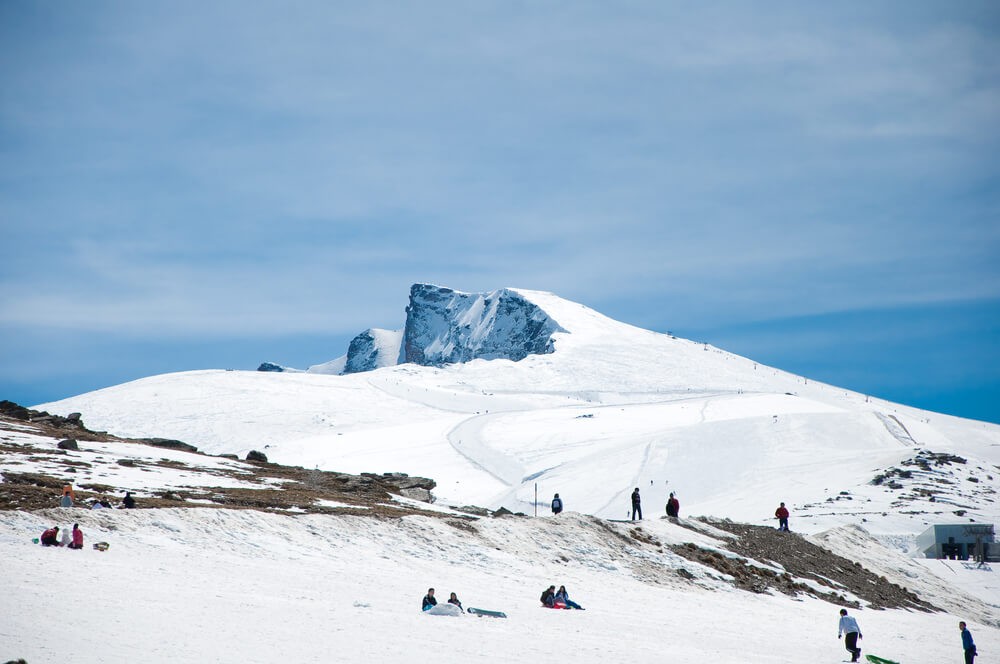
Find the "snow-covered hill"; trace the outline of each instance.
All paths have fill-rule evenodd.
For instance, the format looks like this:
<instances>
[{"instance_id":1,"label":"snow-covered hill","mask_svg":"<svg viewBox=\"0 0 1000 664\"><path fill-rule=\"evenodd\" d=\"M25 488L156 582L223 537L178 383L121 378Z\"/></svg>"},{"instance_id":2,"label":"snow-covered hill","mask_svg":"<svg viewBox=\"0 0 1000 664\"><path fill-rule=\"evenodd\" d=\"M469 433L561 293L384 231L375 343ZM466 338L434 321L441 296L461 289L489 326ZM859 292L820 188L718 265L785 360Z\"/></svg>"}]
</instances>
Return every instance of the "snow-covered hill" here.
<instances>
[{"instance_id":1,"label":"snow-covered hill","mask_svg":"<svg viewBox=\"0 0 1000 664\"><path fill-rule=\"evenodd\" d=\"M930 522L968 520L999 521L1000 427L894 404L787 373L706 345L633 327L548 293L511 289L473 296L440 289L431 294L413 287L436 303L431 323L419 329L407 323L403 346L420 339L424 360L434 353L436 367L407 363L346 375L220 371L200 371L155 376L38 407L56 413L83 412L90 426L126 436L164 436L182 439L214 453L262 449L276 462L355 473L401 471L436 479L438 500L448 504L475 504L533 512L536 484L540 503L559 491L569 509L614 519L626 515L632 490L639 486L647 513L662 513L668 491L676 491L684 514L704 514L766 524L780 500L791 506L793 528L813 532L844 523L859 523L903 547ZM440 364L490 340L494 349L499 327L507 339L551 341L551 352L525 354L520 360L499 359ZM966 462L941 468L938 478L913 478L874 485L872 480L923 452L957 455Z\"/></svg>"}]
</instances>

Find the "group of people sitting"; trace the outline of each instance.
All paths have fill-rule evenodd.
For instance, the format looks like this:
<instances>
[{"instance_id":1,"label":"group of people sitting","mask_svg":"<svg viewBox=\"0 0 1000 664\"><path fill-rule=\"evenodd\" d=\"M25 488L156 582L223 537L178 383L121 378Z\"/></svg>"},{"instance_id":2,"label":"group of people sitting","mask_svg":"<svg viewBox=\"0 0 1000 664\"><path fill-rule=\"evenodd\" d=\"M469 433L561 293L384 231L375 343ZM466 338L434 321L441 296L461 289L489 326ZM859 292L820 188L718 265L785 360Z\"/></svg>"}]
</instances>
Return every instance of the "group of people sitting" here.
<instances>
[{"instance_id":1,"label":"group of people sitting","mask_svg":"<svg viewBox=\"0 0 1000 664\"><path fill-rule=\"evenodd\" d=\"M60 498L60 507L73 507L76 499L75 493L71 484L68 484L63 487L62 494ZM112 502L106 497L94 498L91 509L113 508ZM135 500L130 491L126 493L121 502L121 508L131 509L135 507Z\"/></svg>"},{"instance_id":2,"label":"group of people sitting","mask_svg":"<svg viewBox=\"0 0 1000 664\"><path fill-rule=\"evenodd\" d=\"M72 534L64 528L62 538L60 540L58 525L48 529L42 533L40 541L43 546L65 546L71 549L83 549L83 533L78 524L73 524Z\"/></svg>"},{"instance_id":3,"label":"group of people sitting","mask_svg":"<svg viewBox=\"0 0 1000 664\"><path fill-rule=\"evenodd\" d=\"M427 611L437 605L434 588L429 588L427 593L422 601L422 610ZM447 602L457 606L462 609L462 605L455 592L451 592Z\"/></svg>"},{"instance_id":4,"label":"group of people sitting","mask_svg":"<svg viewBox=\"0 0 1000 664\"><path fill-rule=\"evenodd\" d=\"M573 609L584 610L583 607L570 599L565 586L560 586L557 591L555 585L551 585L541 594L541 602L546 608L563 609Z\"/></svg>"}]
</instances>

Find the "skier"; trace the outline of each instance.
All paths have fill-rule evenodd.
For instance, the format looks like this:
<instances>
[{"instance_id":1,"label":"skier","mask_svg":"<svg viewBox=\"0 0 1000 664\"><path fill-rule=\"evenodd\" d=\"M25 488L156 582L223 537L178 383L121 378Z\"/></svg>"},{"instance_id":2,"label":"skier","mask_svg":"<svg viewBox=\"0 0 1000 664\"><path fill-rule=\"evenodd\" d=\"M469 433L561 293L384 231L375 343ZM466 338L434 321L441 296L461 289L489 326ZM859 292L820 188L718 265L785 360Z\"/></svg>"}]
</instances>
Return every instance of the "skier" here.
<instances>
[{"instance_id":1,"label":"skier","mask_svg":"<svg viewBox=\"0 0 1000 664\"><path fill-rule=\"evenodd\" d=\"M965 659L965 664L973 664L977 654L977 650L971 634L967 628L966 623L963 621L959 623L960 632L961 631L962 643Z\"/></svg>"},{"instance_id":2,"label":"skier","mask_svg":"<svg viewBox=\"0 0 1000 664\"><path fill-rule=\"evenodd\" d=\"M58 535L59 528L56 526L46 530L42 533L40 542L44 546L59 546Z\"/></svg>"},{"instance_id":3,"label":"skier","mask_svg":"<svg viewBox=\"0 0 1000 664\"><path fill-rule=\"evenodd\" d=\"M555 586L551 585L545 590L543 592L540 598L541 603L548 608L555 608Z\"/></svg>"},{"instance_id":4,"label":"skier","mask_svg":"<svg viewBox=\"0 0 1000 664\"><path fill-rule=\"evenodd\" d=\"M775 512L775 516L779 521L779 526L778 530L787 532L789 531L788 524L789 512L784 502L781 502L779 507Z\"/></svg>"},{"instance_id":5,"label":"skier","mask_svg":"<svg viewBox=\"0 0 1000 664\"><path fill-rule=\"evenodd\" d=\"M462 609L462 605L455 592L450 592L450 597L447 603L455 605Z\"/></svg>"},{"instance_id":6,"label":"skier","mask_svg":"<svg viewBox=\"0 0 1000 664\"><path fill-rule=\"evenodd\" d=\"M560 514L563 508L563 505L558 493L555 493L553 500L552 498L551 508L553 515Z\"/></svg>"},{"instance_id":7,"label":"skier","mask_svg":"<svg viewBox=\"0 0 1000 664\"><path fill-rule=\"evenodd\" d=\"M435 606L436 606L437 602L434 593L434 588L429 588L427 593L422 601L422 610L426 611Z\"/></svg>"},{"instance_id":8,"label":"skier","mask_svg":"<svg viewBox=\"0 0 1000 664\"><path fill-rule=\"evenodd\" d=\"M632 515L631 520L636 520L636 516L638 513L638 519L642 521L641 500L638 486L637 486L631 495L632 511Z\"/></svg>"},{"instance_id":9,"label":"skier","mask_svg":"<svg viewBox=\"0 0 1000 664\"><path fill-rule=\"evenodd\" d=\"M857 645L857 641L863 638L858 625L854 618L849 616L846 609L840 609L840 616L841 616L838 627L838 640L843 633L845 640L845 647L852 655L851 662L858 662L861 654L861 650Z\"/></svg>"},{"instance_id":10,"label":"skier","mask_svg":"<svg viewBox=\"0 0 1000 664\"><path fill-rule=\"evenodd\" d=\"M565 586L560 586L555 595L555 599L557 603L560 602L564 604L565 608L570 609L570 608L574 609L583 610L583 607L573 601L569 598L568 593L565 588Z\"/></svg>"},{"instance_id":11,"label":"skier","mask_svg":"<svg viewBox=\"0 0 1000 664\"><path fill-rule=\"evenodd\" d=\"M666 512L668 517L678 518L679 514L679 502L675 496L675 494L671 491L669 499L666 505Z\"/></svg>"},{"instance_id":12,"label":"skier","mask_svg":"<svg viewBox=\"0 0 1000 664\"><path fill-rule=\"evenodd\" d=\"M78 524L74 524L72 532L72 543L68 545L68 548L73 549L83 549L83 535L82 531L79 527Z\"/></svg>"}]
</instances>

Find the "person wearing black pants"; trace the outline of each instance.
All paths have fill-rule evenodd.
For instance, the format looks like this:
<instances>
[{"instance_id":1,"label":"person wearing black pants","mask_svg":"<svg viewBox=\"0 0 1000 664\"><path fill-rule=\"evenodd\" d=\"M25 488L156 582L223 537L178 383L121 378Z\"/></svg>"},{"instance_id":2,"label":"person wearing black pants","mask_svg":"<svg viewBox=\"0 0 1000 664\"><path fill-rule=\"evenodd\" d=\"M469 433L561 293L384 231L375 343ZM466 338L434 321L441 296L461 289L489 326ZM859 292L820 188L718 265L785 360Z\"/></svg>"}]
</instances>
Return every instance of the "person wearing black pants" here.
<instances>
[{"instance_id":1,"label":"person wearing black pants","mask_svg":"<svg viewBox=\"0 0 1000 664\"><path fill-rule=\"evenodd\" d=\"M642 521L641 500L638 486L631 495L632 509L632 521L636 520L636 516L638 513L638 519Z\"/></svg>"},{"instance_id":2,"label":"person wearing black pants","mask_svg":"<svg viewBox=\"0 0 1000 664\"><path fill-rule=\"evenodd\" d=\"M971 634L967 628L966 623L963 621L958 624L961 632L963 649L965 660L965 664L974 664L974 659L977 655L977 651Z\"/></svg>"},{"instance_id":3,"label":"person wearing black pants","mask_svg":"<svg viewBox=\"0 0 1000 664\"><path fill-rule=\"evenodd\" d=\"M863 638L856 620L848 614L847 609L840 609L840 616L841 616L838 628L838 639L843 633L845 640L845 648L851 653L852 657L851 662L858 662L860 658L861 649L857 647L857 643L858 639Z\"/></svg>"}]
</instances>

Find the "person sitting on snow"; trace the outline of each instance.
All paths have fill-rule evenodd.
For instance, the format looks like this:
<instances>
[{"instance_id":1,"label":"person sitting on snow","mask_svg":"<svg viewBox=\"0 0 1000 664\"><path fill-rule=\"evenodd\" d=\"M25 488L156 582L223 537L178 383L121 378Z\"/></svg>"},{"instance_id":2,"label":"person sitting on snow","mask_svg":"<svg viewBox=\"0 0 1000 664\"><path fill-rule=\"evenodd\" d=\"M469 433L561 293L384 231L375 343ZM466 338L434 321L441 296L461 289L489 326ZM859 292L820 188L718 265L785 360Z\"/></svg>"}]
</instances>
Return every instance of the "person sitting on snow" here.
<instances>
[{"instance_id":1,"label":"person sitting on snow","mask_svg":"<svg viewBox=\"0 0 1000 664\"><path fill-rule=\"evenodd\" d=\"M438 604L434 595L434 588L429 588L427 593L422 601L422 610L426 611Z\"/></svg>"},{"instance_id":2,"label":"person sitting on snow","mask_svg":"<svg viewBox=\"0 0 1000 664\"><path fill-rule=\"evenodd\" d=\"M74 549L78 549L78 550L83 548L83 535L82 531L79 527L78 524L74 524L72 532L72 542L67 548Z\"/></svg>"},{"instance_id":3,"label":"person sitting on snow","mask_svg":"<svg viewBox=\"0 0 1000 664\"><path fill-rule=\"evenodd\" d=\"M551 584L542 594L540 600L543 605L549 608L555 608L555 586Z\"/></svg>"},{"instance_id":4,"label":"person sitting on snow","mask_svg":"<svg viewBox=\"0 0 1000 664\"><path fill-rule=\"evenodd\" d=\"M581 606L570 599L564 585L560 586L555 595L555 600L556 604L561 603L568 609L575 609L584 610Z\"/></svg>"},{"instance_id":5,"label":"person sitting on snow","mask_svg":"<svg viewBox=\"0 0 1000 664\"><path fill-rule=\"evenodd\" d=\"M41 544L44 546L59 546L58 537L59 528L56 526L46 530L42 533L41 540Z\"/></svg>"},{"instance_id":6,"label":"person sitting on snow","mask_svg":"<svg viewBox=\"0 0 1000 664\"><path fill-rule=\"evenodd\" d=\"M457 597L456 592L451 592L448 601L449 604L457 605L461 610L463 608L461 603Z\"/></svg>"}]
</instances>

